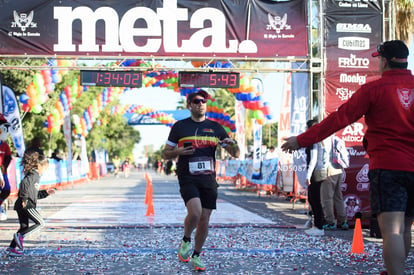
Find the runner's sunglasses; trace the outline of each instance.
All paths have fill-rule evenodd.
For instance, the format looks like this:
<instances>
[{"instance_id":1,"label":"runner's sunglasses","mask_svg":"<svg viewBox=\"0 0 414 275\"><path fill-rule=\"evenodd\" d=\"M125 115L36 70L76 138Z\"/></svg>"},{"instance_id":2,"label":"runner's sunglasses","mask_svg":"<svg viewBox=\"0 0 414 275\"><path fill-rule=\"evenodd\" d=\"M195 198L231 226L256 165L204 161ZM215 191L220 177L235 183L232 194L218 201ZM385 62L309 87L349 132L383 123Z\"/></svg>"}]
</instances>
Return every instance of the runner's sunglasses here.
<instances>
[{"instance_id":1,"label":"runner's sunglasses","mask_svg":"<svg viewBox=\"0 0 414 275\"><path fill-rule=\"evenodd\" d=\"M202 104L204 104L208 101L205 99L196 99L192 100L193 105L194 104L204 103Z\"/></svg>"}]
</instances>

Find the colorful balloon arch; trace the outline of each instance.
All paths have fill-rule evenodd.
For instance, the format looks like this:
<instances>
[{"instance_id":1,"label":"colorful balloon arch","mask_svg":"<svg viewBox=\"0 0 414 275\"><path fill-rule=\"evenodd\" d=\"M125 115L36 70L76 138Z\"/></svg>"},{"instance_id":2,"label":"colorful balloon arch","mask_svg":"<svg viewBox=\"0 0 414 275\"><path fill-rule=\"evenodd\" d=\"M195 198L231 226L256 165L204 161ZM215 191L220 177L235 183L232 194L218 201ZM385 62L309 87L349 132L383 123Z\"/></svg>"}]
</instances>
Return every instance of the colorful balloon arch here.
<instances>
[{"instance_id":1,"label":"colorful balloon arch","mask_svg":"<svg viewBox=\"0 0 414 275\"><path fill-rule=\"evenodd\" d=\"M62 76L68 71L64 70L48 70L46 69L34 75L33 82L28 85L26 93L21 95L19 99L23 106L23 110L39 114L42 110L42 104L48 100L48 94L54 90L54 86L62 80ZM261 93L255 87L250 84L250 80L247 76L241 75L240 82L240 87L236 89L226 89L230 92L233 93L236 99L242 102L243 106L247 109L251 111L251 116L256 119L259 124L264 124L266 119L271 120L271 115L268 103L262 102ZM110 87L103 90L84 111L81 118L74 116L73 120L75 127L75 133L81 135L86 136L92 127L99 114L109 101L117 97L123 92L129 90L129 88L119 87L114 88ZM55 109L48 116L45 125L50 133L55 132L59 132L62 124L65 112L72 109L72 105L81 94L89 88L81 85L78 77L60 93L59 98L55 104ZM178 88L178 73L173 71L163 71L160 65L154 68L158 70L144 73L143 78L143 87L161 87L173 90L184 96L197 91L197 88ZM231 132L235 132L235 122L230 117L217 103L215 99L210 99L207 103L207 117L218 122L225 127L226 131ZM192 61L193 67L231 68L232 64L219 62L211 63L207 65L202 62ZM150 65L143 61L131 60L126 60L116 65L128 67L130 66L147 67ZM51 60L43 66L63 66L70 67L75 63L65 60ZM146 114L159 117L163 115L152 109ZM138 108L136 111L147 111L147 109ZM115 63L110 63L106 66L113 66ZM167 125L171 127L169 119Z\"/></svg>"}]
</instances>

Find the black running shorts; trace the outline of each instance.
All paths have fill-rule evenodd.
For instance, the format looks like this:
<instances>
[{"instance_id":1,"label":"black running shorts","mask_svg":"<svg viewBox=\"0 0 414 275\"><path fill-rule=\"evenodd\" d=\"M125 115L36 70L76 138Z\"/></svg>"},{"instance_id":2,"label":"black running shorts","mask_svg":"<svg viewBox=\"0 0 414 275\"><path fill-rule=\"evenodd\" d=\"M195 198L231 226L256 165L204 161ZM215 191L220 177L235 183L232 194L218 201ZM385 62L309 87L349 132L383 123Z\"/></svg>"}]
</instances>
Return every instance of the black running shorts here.
<instances>
[{"instance_id":1,"label":"black running shorts","mask_svg":"<svg viewBox=\"0 0 414 275\"><path fill-rule=\"evenodd\" d=\"M368 175L370 182L370 198L371 210L374 215L382 212L400 211L405 212L405 216L414 217L414 172L399 171L380 169L370 170Z\"/></svg>"},{"instance_id":2,"label":"black running shorts","mask_svg":"<svg viewBox=\"0 0 414 275\"><path fill-rule=\"evenodd\" d=\"M180 192L185 204L191 199L196 197L200 198L201 202L202 208L211 209L216 209L216 203L218 194L217 189L218 186L216 181L209 179L208 182L200 180L201 177L195 176L180 176L178 177L180 188Z\"/></svg>"}]
</instances>

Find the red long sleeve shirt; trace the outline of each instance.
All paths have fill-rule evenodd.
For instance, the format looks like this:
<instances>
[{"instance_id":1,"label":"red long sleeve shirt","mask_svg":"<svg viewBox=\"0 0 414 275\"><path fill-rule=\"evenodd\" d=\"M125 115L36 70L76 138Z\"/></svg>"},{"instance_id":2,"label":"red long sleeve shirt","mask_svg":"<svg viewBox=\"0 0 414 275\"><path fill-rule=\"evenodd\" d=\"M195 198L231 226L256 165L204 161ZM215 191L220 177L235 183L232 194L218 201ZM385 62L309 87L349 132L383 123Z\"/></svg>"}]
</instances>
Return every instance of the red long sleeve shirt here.
<instances>
[{"instance_id":1,"label":"red long sleeve shirt","mask_svg":"<svg viewBox=\"0 0 414 275\"><path fill-rule=\"evenodd\" d=\"M414 78L410 70L402 69L395 69L383 72L381 78L361 86L351 98L339 107L337 111L332 113L325 119L297 137L299 143L303 148L322 140L339 130L356 121L364 115L367 128L365 135L367 142L367 151L370 157L370 170L375 169L384 169L406 171L414 172Z\"/></svg>"}]
</instances>

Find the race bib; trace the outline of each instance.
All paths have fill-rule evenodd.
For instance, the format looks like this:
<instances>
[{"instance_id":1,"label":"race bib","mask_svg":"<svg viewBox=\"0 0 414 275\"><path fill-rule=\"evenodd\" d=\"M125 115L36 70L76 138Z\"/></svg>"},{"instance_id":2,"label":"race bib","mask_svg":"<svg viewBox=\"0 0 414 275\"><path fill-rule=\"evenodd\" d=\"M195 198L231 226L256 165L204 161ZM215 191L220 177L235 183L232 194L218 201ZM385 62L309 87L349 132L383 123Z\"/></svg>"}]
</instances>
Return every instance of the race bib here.
<instances>
[{"instance_id":1,"label":"race bib","mask_svg":"<svg viewBox=\"0 0 414 275\"><path fill-rule=\"evenodd\" d=\"M213 158L209 157L194 157L189 160L189 171L191 175L205 175L214 173L214 165Z\"/></svg>"}]
</instances>

